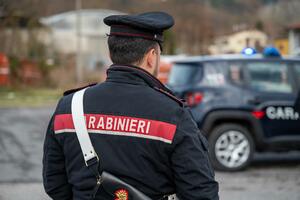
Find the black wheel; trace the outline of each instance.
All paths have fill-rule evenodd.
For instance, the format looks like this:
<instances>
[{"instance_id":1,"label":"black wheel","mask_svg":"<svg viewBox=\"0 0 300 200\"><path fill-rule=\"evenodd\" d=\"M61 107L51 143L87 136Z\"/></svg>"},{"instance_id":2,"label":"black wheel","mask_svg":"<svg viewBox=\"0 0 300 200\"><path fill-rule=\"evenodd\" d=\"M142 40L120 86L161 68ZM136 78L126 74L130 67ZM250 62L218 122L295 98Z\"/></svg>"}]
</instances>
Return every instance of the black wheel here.
<instances>
[{"instance_id":1,"label":"black wheel","mask_svg":"<svg viewBox=\"0 0 300 200\"><path fill-rule=\"evenodd\" d=\"M254 150L254 144L253 139L248 130L248 129L238 124L231 124L227 123L218 126L214 128L209 137L210 149L210 155L211 161L215 169L223 171L238 171L243 169L247 167L251 161L253 156Z\"/></svg>"}]
</instances>

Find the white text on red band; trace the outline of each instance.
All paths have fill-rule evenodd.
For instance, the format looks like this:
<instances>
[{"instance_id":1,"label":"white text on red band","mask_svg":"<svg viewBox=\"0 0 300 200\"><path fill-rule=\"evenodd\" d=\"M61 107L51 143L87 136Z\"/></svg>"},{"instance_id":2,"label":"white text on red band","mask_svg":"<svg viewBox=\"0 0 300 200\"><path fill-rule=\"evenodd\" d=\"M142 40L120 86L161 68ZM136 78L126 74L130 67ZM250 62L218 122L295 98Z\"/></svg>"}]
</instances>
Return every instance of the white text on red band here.
<instances>
[{"instance_id":1,"label":"white text on red band","mask_svg":"<svg viewBox=\"0 0 300 200\"><path fill-rule=\"evenodd\" d=\"M149 134L150 127L151 125L151 121L144 120L140 119L122 118L114 117L90 116L86 116L86 120L87 128L90 129L112 130L116 131L125 132L132 132L145 134Z\"/></svg>"}]
</instances>

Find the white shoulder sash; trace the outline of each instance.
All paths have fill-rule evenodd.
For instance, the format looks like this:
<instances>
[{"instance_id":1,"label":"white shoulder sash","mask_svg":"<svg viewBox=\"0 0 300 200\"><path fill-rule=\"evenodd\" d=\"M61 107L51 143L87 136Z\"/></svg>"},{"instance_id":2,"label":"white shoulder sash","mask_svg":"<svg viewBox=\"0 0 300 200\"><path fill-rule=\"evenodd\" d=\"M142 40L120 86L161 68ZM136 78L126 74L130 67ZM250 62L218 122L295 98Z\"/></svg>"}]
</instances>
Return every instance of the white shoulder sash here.
<instances>
[{"instance_id":1,"label":"white shoulder sash","mask_svg":"<svg viewBox=\"0 0 300 200\"><path fill-rule=\"evenodd\" d=\"M94 158L97 158L98 161L99 159L96 152L95 151L90 139L86 124L86 121L84 115L83 100L85 91L87 88L81 90L74 93L72 100L71 109L73 122L78 140L79 140L80 145L84 158L86 164L88 167L88 161L89 161Z\"/></svg>"}]
</instances>

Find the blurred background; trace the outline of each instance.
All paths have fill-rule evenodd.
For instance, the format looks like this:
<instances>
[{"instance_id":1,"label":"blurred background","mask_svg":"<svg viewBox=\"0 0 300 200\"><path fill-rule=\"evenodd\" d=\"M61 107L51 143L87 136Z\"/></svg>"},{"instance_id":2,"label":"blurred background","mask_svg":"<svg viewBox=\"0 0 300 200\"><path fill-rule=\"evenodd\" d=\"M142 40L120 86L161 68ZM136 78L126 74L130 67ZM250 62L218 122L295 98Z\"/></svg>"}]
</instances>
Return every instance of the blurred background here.
<instances>
[{"instance_id":1,"label":"blurred background","mask_svg":"<svg viewBox=\"0 0 300 200\"><path fill-rule=\"evenodd\" d=\"M165 34L161 71L159 75L160 80L166 83L172 65L172 61L188 55L205 55L238 54L246 47L251 47L260 52L267 46L271 45L277 48L282 55L291 55L296 57L300 55L300 0L142 0L37 0L0 0L0 200L13 199L48 199L43 190L41 173L42 161L42 147L47 124L55 108L57 100L61 97L64 90L94 82L100 82L105 80L105 72L111 63L108 55L107 40L108 27L102 21L106 16L114 14L139 13L145 11L166 11L175 17L175 27ZM220 184L220 199L283 199L296 200L300 199L300 155L298 151L289 153L277 153L257 154L252 165L244 171L232 173L216 172L216 177Z\"/></svg>"}]
</instances>

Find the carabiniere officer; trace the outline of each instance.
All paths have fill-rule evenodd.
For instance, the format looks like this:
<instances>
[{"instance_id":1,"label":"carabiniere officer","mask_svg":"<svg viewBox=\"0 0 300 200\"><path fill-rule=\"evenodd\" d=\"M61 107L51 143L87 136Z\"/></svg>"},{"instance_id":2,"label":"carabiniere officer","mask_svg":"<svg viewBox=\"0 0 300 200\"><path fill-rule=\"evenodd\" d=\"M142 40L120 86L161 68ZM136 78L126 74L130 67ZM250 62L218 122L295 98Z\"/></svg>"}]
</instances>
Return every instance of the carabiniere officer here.
<instances>
[{"instance_id":1,"label":"carabiniere officer","mask_svg":"<svg viewBox=\"0 0 300 200\"><path fill-rule=\"evenodd\" d=\"M163 31L173 26L174 21L171 16L163 12L148 12L134 15L113 15L105 18L104 23L110 27L108 43L112 64L107 71L107 77L104 83L89 86L85 93L84 100L84 109L86 120L86 124L92 143L99 156L100 162L99 173L104 170L136 188L154 200L167 199L168 195L175 193L180 200L218 200L218 184L214 178L214 173L209 160L207 141L200 132L184 103L175 97L156 77L158 70L163 39ZM64 93L58 104L48 127L44 144L43 171L43 179L45 190L52 199L59 200L68 200L72 199L81 200L89 199L94 191L96 183L95 177L86 167L71 118L71 102L73 93L81 89L74 89ZM107 199L130 200L130 196L126 196L126 191L116 191L115 196L106 196L105 189L100 185L96 192L96 199Z\"/></svg>"}]
</instances>

